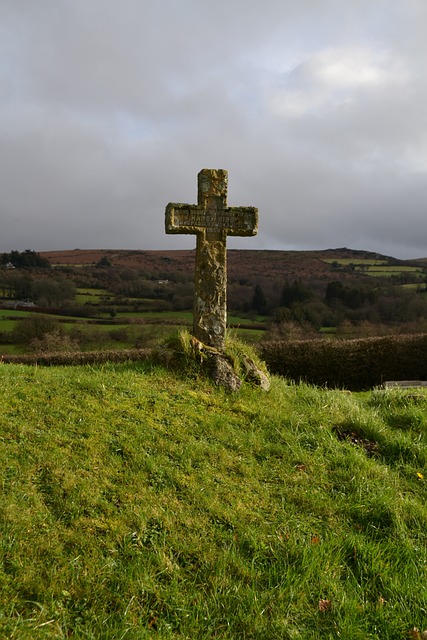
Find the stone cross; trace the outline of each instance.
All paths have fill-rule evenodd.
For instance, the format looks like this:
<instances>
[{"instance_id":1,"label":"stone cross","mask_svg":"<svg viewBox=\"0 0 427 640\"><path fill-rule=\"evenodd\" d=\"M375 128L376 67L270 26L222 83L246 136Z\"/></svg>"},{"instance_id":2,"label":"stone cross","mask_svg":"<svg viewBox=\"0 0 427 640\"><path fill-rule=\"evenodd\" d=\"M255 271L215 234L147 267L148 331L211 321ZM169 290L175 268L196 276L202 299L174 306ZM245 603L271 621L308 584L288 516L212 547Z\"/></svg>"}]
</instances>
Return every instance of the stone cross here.
<instances>
[{"instance_id":1,"label":"stone cross","mask_svg":"<svg viewBox=\"0 0 427 640\"><path fill-rule=\"evenodd\" d=\"M220 350L224 348L226 328L226 290L227 284L226 261L226 236L255 236L258 228L258 209L254 207L227 207L228 174L226 170L202 169L198 175L198 205L175 203L169 203L166 208L166 218L165 225L167 234L193 234L197 235L195 278L195 294L193 314L193 332L195 337L205 344Z\"/></svg>"}]
</instances>

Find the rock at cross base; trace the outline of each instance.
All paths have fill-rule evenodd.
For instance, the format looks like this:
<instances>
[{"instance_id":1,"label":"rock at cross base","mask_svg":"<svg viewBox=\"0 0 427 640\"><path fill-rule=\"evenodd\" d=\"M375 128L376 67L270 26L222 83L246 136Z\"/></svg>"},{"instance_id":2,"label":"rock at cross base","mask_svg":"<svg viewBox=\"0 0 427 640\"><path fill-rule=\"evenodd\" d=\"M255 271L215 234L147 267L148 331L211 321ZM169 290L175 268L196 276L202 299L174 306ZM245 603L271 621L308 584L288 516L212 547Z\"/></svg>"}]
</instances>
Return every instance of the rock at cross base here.
<instances>
[{"instance_id":1,"label":"rock at cross base","mask_svg":"<svg viewBox=\"0 0 427 640\"><path fill-rule=\"evenodd\" d=\"M246 356L243 356L243 365L245 369L245 380L259 386L262 390L267 391L270 389L270 380L268 375L264 372L256 365L254 361Z\"/></svg>"},{"instance_id":2,"label":"rock at cross base","mask_svg":"<svg viewBox=\"0 0 427 640\"><path fill-rule=\"evenodd\" d=\"M234 371L232 366L222 354L212 355L211 373L213 381L218 385L224 387L230 391L237 391L241 386L241 380Z\"/></svg>"}]
</instances>

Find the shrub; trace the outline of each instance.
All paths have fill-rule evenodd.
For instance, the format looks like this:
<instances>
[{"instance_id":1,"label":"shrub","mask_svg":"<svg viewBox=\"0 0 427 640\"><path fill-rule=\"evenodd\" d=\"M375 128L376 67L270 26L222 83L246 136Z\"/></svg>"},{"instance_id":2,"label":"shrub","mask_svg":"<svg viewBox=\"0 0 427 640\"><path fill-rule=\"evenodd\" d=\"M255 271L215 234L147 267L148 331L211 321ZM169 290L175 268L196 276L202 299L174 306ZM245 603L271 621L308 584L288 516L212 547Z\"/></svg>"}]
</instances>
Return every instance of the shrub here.
<instances>
[{"instance_id":1,"label":"shrub","mask_svg":"<svg viewBox=\"0 0 427 640\"><path fill-rule=\"evenodd\" d=\"M371 388L380 385L386 380L427 379L427 333L418 335L390 336L350 340L275 341L267 342L260 345L260 352L271 372L298 381L302 380L313 384L358 390Z\"/></svg>"},{"instance_id":2,"label":"shrub","mask_svg":"<svg viewBox=\"0 0 427 640\"><path fill-rule=\"evenodd\" d=\"M52 333L60 330L60 325L58 320L47 315L35 314L18 321L13 331L12 338L13 341L21 344L30 344L34 339L42 340L46 334Z\"/></svg>"},{"instance_id":3,"label":"shrub","mask_svg":"<svg viewBox=\"0 0 427 640\"><path fill-rule=\"evenodd\" d=\"M54 353L63 352L68 353L77 351L79 347L78 343L72 339L70 335L64 334L57 328L53 332L44 334L42 338L35 338L30 345L33 351L39 354Z\"/></svg>"}]
</instances>

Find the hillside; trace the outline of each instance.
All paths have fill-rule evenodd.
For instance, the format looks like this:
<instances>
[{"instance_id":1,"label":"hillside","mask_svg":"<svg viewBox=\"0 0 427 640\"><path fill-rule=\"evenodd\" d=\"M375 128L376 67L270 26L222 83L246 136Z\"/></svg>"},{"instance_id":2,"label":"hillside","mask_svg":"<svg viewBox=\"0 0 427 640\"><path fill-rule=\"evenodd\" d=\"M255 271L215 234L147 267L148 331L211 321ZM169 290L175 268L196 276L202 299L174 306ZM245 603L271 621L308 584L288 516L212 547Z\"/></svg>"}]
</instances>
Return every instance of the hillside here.
<instances>
[{"instance_id":1,"label":"hillside","mask_svg":"<svg viewBox=\"0 0 427 640\"><path fill-rule=\"evenodd\" d=\"M331 273L331 262L341 260L350 261L383 261L387 263L402 264L407 263L376 253L343 248L317 251L236 250L228 250L227 254L229 278L234 279L261 274L264 278L273 279L287 275L287 277L309 278L325 276ZM46 259L53 265L93 265L106 256L112 265L136 269L143 269L149 272L161 273L165 278L167 274L194 273L195 250L175 250L155 251L133 250L85 250L75 249L67 251L55 251L41 252L41 256Z\"/></svg>"},{"instance_id":2,"label":"hillside","mask_svg":"<svg viewBox=\"0 0 427 640\"><path fill-rule=\"evenodd\" d=\"M310 337L324 331L331 331L354 336L383 335L390 332L401 333L425 332L427 313L427 268L422 261L403 261L376 253L341 248L322 251L302 251L228 250L228 284L227 293L228 309L241 319L236 323L242 327L247 319L258 317L262 320L269 319L270 326L279 336L286 335ZM104 293L108 293L110 304L135 310L191 310L194 296L194 271L195 251L75 251L42 254L54 266L53 273L66 273L80 287L104 289Z\"/></svg>"},{"instance_id":3,"label":"hillside","mask_svg":"<svg viewBox=\"0 0 427 640\"><path fill-rule=\"evenodd\" d=\"M38 253L28 250L21 252L14 251L0 255L0 353L14 354L51 350L90 350L150 348L177 328L191 326L194 297L195 251L76 250ZM228 322L241 338L253 343L263 340L310 339L317 337L362 337L425 333L427 329L427 268L422 261L406 262L378 254L341 248L322 251L270 251L232 250L228 252L228 279L227 294Z\"/></svg>"},{"instance_id":4,"label":"hillside","mask_svg":"<svg viewBox=\"0 0 427 640\"><path fill-rule=\"evenodd\" d=\"M239 394L230 395L204 380L180 377L148 362L79 367L36 367L0 364L0 457L1 491L0 637L28 640L77 638L130 639L296 639L343 638L354 640L420 638L427 625L426 589L427 544L427 391L393 390L354 394L318 389L273 378L269 394L245 385Z\"/></svg>"}]
</instances>

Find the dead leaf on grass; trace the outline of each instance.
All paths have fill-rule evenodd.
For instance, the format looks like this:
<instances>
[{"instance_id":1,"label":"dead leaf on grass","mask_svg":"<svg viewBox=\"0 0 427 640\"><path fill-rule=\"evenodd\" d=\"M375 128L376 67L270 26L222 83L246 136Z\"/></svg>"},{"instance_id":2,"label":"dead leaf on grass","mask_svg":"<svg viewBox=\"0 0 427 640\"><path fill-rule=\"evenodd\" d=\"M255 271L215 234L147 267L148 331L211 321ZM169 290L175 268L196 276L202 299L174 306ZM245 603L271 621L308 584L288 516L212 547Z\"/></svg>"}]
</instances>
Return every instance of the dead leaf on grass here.
<instances>
[{"instance_id":1,"label":"dead leaf on grass","mask_svg":"<svg viewBox=\"0 0 427 640\"><path fill-rule=\"evenodd\" d=\"M318 603L318 608L320 612L324 613L332 610L332 601L328 599L320 599Z\"/></svg>"},{"instance_id":2,"label":"dead leaf on grass","mask_svg":"<svg viewBox=\"0 0 427 640\"><path fill-rule=\"evenodd\" d=\"M148 622L148 626L150 629L157 630L158 616L152 615L151 614Z\"/></svg>"},{"instance_id":3,"label":"dead leaf on grass","mask_svg":"<svg viewBox=\"0 0 427 640\"><path fill-rule=\"evenodd\" d=\"M418 628L414 627L413 629L408 632L408 639L411 640L426 640L427 638L427 630L425 630L421 632Z\"/></svg>"}]
</instances>

